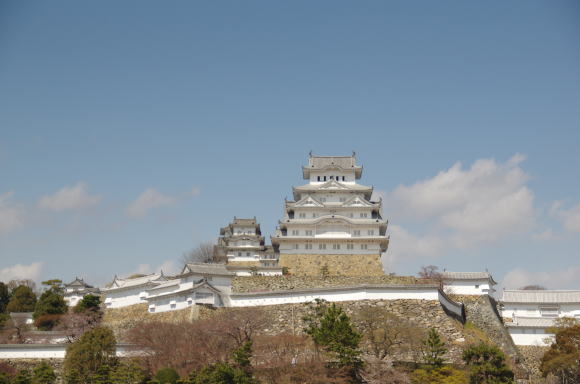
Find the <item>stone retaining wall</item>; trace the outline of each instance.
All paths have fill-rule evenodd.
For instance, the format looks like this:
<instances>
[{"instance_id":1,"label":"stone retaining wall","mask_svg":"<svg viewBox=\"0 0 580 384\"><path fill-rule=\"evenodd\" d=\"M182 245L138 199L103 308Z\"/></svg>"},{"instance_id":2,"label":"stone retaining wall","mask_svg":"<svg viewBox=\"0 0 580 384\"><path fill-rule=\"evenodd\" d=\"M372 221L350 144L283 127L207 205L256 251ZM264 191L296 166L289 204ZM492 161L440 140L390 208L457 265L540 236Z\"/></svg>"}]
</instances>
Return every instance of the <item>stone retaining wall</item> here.
<instances>
[{"instance_id":1,"label":"stone retaining wall","mask_svg":"<svg viewBox=\"0 0 580 384\"><path fill-rule=\"evenodd\" d=\"M399 276L383 274L379 276L329 276L325 277L319 276L297 276L293 275L283 276L261 276L235 277L232 282L232 292L239 293L273 291L284 291L296 289L318 288L346 286L355 286L363 284L414 284L418 285L429 284L436 284L435 281L427 279L420 279L410 276Z\"/></svg>"},{"instance_id":2,"label":"stone retaining wall","mask_svg":"<svg viewBox=\"0 0 580 384\"><path fill-rule=\"evenodd\" d=\"M126 332L141 322L147 322L158 321L170 323L191 322L199 318L204 316L204 312L213 311L203 306L195 305L185 309L156 313L149 313L147 304L138 304L120 308L105 309L103 318L102 325L109 327L113 330L118 341L123 341L125 337Z\"/></svg>"},{"instance_id":3,"label":"stone retaining wall","mask_svg":"<svg viewBox=\"0 0 580 384\"><path fill-rule=\"evenodd\" d=\"M475 326L484 331L491 341L503 350L505 354L512 358L515 362L519 362L522 358L518 349L514 343L499 314L497 308L497 302L488 295L474 296L465 295L461 296L457 295L450 295L453 299L464 303L467 321L472 322Z\"/></svg>"},{"instance_id":4,"label":"stone retaining wall","mask_svg":"<svg viewBox=\"0 0 580 384\"><path fill-rule=\"evenodd\" d=\"M304 255L296 254L284 255L280 255L279 264L282 267L286 267L291 274L303 276L321 276L324 267L329 276L379 276L384 274L384 272L380 254L371 255L367 254L361 255L350 254L346 255L336 254L308 254Z\"/></svg>"}]
</instances>

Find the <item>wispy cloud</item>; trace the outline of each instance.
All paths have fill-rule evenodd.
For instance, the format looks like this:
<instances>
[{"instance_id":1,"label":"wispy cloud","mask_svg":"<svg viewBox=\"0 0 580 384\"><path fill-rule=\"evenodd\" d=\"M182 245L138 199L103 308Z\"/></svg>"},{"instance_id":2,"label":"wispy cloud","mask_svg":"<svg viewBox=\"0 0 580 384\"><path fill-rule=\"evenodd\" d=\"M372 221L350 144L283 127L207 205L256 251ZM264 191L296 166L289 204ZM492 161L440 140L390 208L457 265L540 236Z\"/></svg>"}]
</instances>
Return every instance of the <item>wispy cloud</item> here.
<instances>
[{"instance_id":1,"label":"wispy cloud","mask_svg":"<svg viewBox=\"0 0 580 384\"><path fill-rule=\"evenodd\" d=\"M567 209L563 207L563 203L560 201L556 201L552 206L550 210L551 215L561 221L563 226L567 231L576 233L580 231L580 204L577 204Z\"/></svg>"},{"instance_id":2,"label":"wispy cloud","mask_svg":"<svg viewBox=\"0 0 580 384\"><path fill-rule=\"evenodd\" d=\"M190 191L190 195L193 196L197 196L201 194L201 188L196 186L194 186Z\"/></svg>"},{"instance_id":3,"label":"wispy cloud","mask_svg":"<svg viewBox=\"0 0 580 384\"><path fill-rule=\"evenodd\" d=\"M43 263L39 262L35 262L28 265L18 264L7 267L0 269L0 281L6 282L15 279L30 279L36 281L39 279L43 267Z\"/></svg>"},{"instance_id":4,"label":"wispy cloud","mask_svg":"<svg viewBox=\"0 0 580 384\"><path fill-rule=\"evenodd\" d=\"M12 202L11 199L14 193L13 191L10 191L0 195L0 235L6 234L15 230L22 228L24 225L24 209L20 206Z\"/></svg>"},{"instance_id":5,"label":"wispy cloud","mask_svg":"<svg viewBox=\"0 0 580 384\"><path fill-rule=\"evenodd\" d=\"M580 266L574 266L569 268L561 270L536 272L532 272L522 268L516 268L507 273L503 279L502 286L507 289L518 289L527 285L540 285L550 289L578 289L578 276L580 276Z\"/></svg>"},{"instance_id":6,"label":"wispy cloud","mask_svg":"<svg viewBox=\"0 0 580 384\"><path fill-rule=\"evenodd\" d=\"M138 265L137 269L132 274L149 274L162 271L166 274L173 274L178 273L180 269L180 265L174 260L166 260L159 265L155 266L148 264L142 264Z\"/></svg>"},{"instance_id":7,"label":"wispy cloud","mask_svg":"<svg viewBox=\"0 0 580 384\"><path fill-rule=\"evenodd\" d=\"M95 206L101 201L102 197L98 195L91 195L88 193L86 184L82 182L80 182L70 187L64 187L52 195L49 195L41 197L38 203L39 208L57 212L59 211L72 210L77 210Z\"/></svg>"},{"instance_id":8,"label":"wispy cloud","mask_svg":"<svg viewBox=\"0 0 580 384\"><path fill-rule=\"evenodd\" d=\"M127 209L127 214L135 218L140 218L146 216L149 211L155 208L174 204L176 200L172 197L163 194L153 188L149 188L139 195L136 200L131 203Z\"/></svg>"}]
</instances>

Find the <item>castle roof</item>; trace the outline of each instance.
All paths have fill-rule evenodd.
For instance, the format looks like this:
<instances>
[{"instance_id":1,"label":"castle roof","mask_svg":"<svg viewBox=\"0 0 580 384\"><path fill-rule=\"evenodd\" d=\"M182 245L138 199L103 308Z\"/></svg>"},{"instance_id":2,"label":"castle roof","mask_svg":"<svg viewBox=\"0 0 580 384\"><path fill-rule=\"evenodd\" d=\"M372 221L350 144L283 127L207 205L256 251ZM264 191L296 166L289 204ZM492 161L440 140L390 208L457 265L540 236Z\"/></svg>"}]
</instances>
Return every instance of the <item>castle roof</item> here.
<instances>
[{"instance_id":1,"label":"castle roof","mask_svg":"<svg viewBox=\"0 0 580 384\"><path fill-rule=\"evenodd\" d=\"M220 264L198 263L187 263L184 267L181 273L182 275L187 274L213 275L233 276L234 274L228 271L225 264Z\"/></svg>"},{"instance_id":2,"label":"castle roof","mask_svg":"<svg viewBox=\"0 0 580 384\"><path fill-rule=\"evenodd\" d=\"M441 275L443 279L448 280L490 280L493 286L497 284L489 272L485 271L486 272L460 272L444 271Z\"/></svg>"},{"instance_id":3,"label":"castle roof","mask_svg":"<svg viewBox=\"0 0 580 384\"><path fill-rule=\"evenodd\" d=\"M329 169L350 170L354 170L356 179L361 178L362 172L362 166L356 165L356 158L353 152L353 156L316 156L310 155L308 165L303 167L303 175L304 179L310 179L310 171L320 171Z\"/></svg>"},{"instance_id":4,"label":"castle roof","mask_svg":"<svg viewBox=\"0 0 580 384\"><path fill-rule=\"evenodd\" d=\"M572 303L580 303L580 290L504 290L503 293L502 302L507 303L530 303L549 304Z\"/></svg>"},{"instance_id":5,"label":"castle roof","mask_svg":"<svg viewBox=\"0 0 580 384\"><path fill-rule=\"evenodd\" d=\"M132 288L145 285L151 285L158 281L165 281L166 279L162 272L160 273L155 273L147 275L139 276L131 278L118 278L116 275L110 287L104 288L103 291L109 291L113 290L120 289Z\"/></svg>"},{"instance_id":6,"label":"castle roof","mask_svg":"<svg viewBox=\"0 0 580 384\"><path fill-rule=\"evenodd\" d=\"M300 193L313 192L338 192L342 191L347 192L359 192L364 193L365 199L370 200L373 191L372 187L361 185L360 184L344 183L335 180L331 180L321 184L308 184L292 188L295 201L300 199Z\"/></svg>"}]
</instances>

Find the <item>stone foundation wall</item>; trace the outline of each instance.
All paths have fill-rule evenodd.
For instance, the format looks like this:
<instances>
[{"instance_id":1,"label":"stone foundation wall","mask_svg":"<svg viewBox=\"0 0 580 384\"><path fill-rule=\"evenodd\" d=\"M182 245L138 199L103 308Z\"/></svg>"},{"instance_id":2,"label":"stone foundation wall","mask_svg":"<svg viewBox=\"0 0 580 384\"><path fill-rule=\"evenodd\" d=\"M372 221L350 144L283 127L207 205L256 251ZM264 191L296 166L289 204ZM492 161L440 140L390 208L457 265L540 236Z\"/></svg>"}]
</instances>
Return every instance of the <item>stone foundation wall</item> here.
<instances>
[{"instance_id":1,"label":"stone foundation wall","mask_svg":"<svg viewBox=\"0 0 580 384\"><path fill-rule=\"evenodd\" d=\"M135 305L119 308L105 309L102 324L103 325L111 328L114 332L118 342L124 340L127 331L142 322L150 322L157 321L171 323L191 322L204 316L206 312L210 312L213 310L203 306L195 305L185 309L156 313L149 313L147 304L137 304Z\"/></svg>"},{"instance_id":2,"label":"stone foundation wall","mask_svg":"<svg viewBox=\"0 0 580 384\"><path fill-rule=\"evenodd\" d=\"M497 303L494 299L487 295L476 296L462 295L450 295L454 300L464 303L466 312L466 319L480 329L485 332L490 341L502 349L504 353L517 362L521 361L522 357L503 323L503 321L500 317L497 308Z\"/></svg>"},{"instance_id":3,"label":"stone foundation wall","mask_svg":"<svg viewBox=\"0 0 580 384\"><path fill-rule=\"evenodd\" d=\"M371 255L367 254L363 255L317 254L302 254L290 255L280 255L279 266L288 268L289 274L304 276L322 276L325 266L329 275L336 276L379 276L384 274L383 266L381 261L380 254Z\"/></svg>"},{"instance_id":4,"label":"stone foundation wall","mask_svg":"<svg viewBox=\"0 0 580 384\"><path fill-rule=\"evenodd\" d=\"M299 289L347 286L354 286L364 284L403 284L407 285L436 284L435 280L420 279L410 276L383 275L377 276L329 276L325 277L319 276L297 276L293 275L285 276L257 276L235 277L232 282L232 292L239 293L288 290Z\"/></svg>"},{"instance_id":5,"label":"stone foundation wall","mask_svg":"<svg viewBox=\"0 0 580 384\"><path fill-rule=\"evenodd\" d=\"M521 364L526 370L530 374L530 378L538 380L542 377L540 370L541 360L544 354L549 348L544 346L517 346L518 349L522 358Z\"/></svg>"},{"instance_id":6,"label":"stone foundation wall","mask_svg":"<svg viewBox=\"0 0 580 384\"><path fill-rule=\"evenodd\" d=\"M439 302L427 300L367 300L363 301L340 302L336 304L344 309L357 326L357 317L362 309L370 307L375 309L380 313L388 313L400 320L395 323L408 328L408 334L402 339L402 343L393 350L392 357L399 361L421 361L421 341L426 335L430 328L435 328L447 344L449 351L445 357L451 363L461 363L461 355L466 343L462 324L446 315ZM293 334L303 334L306 325L303 319L308 313L310 307L306 304L286 304L273 306L253 307L247 309L262 313L266 317L268 326L259 333L270 335L274 335L286 333ZM214 313L233 310L229 308L219 308ZM213 312L205 315L212 316Z\"/></svg>"}]
</instances>

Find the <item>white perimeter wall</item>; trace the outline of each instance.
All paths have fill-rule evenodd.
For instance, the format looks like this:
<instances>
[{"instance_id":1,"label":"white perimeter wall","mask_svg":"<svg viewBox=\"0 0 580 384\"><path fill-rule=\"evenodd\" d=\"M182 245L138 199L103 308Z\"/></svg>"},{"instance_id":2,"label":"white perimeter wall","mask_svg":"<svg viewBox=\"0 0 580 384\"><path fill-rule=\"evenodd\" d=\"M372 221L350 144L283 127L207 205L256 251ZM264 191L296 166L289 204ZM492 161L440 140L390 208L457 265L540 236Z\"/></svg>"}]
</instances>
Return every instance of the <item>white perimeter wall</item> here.
<instances>
[{"instance_id":1,"label":"white perimeter wall","mask_svg":"<svg viewBox=\"0 0 580 384\"><path fill-rule=\"evenodd\" d=\"M559 307L559 312L558 317L570 317L580 319L580 303L574 304L563 304L553 303L543 304L531 303L527 304L523 303L503 303L502 316L510 318L514 316L527 317L541 317L540 307Z\"/></svg>"},{"instance_id":2,"label":"white perimeter wall","mask_svg":"<svg viewBox=\"0 0 580 384\"><path fill-rule=\"evenodd\" d=\"M480 281L474 280L472 281L444 281L444 288L445 292L449 294L468 295L479 295L490 294L494 292L494 290L490 290L489 280L482 280Z\"/></svg>"},{"instance_id":3,"label":"white perimeter wall","mask_svg":"<svg viewBox=\"0 0 580 384\"><path fill-rule=\"evenodd\" d=\"M527 328L508 327L508 330L513 340L516 345L533 346L545 346L550 345L553 339L554 335L546 332L543 328ZM548 343L544 342L548 337L549 339Z\"/></svg>"},{"instance_id":4,"label":"white perimeter wall","mask_svg":"<svg viewBox=\"0 0 580 384\"><path fill-rule=\"evenodd\" d=\"M107 308L116 308L123 307L146 302L145 298L147 298L146 287L140 287L133 289L127 289L109 292L108 290L104 292L105 299L104 301Z\"/></svg>"},{"instance_id":5,"label":"white perimeter wall","mask_svg":"<svg viewBox=\"0 0 580 384\"><path fill-rule=\"evenodd\" d=\"M270 294L234 294L230 296L229 301L225 306L238 307L244 307L274 305L311 302L317 299L322 299L331 302L371 300L393 300L404 299L427 300L439 300L439 290L435 288L414 289L380 288L362 287L361 288L339 289L328 291L289 292L285 292Z\"/></svg>"},{"instance_id":6,"label":"white perimeter wall","mask_svg":"<svg viewBox=\"0 0 580 384\"><path fill-rule=\"evenodd\" d=\"M66 352L66 347L71 344L50 345L28 344L0 344L0 360L5 359L64 359ZM123 345L117 345L117 357L124 357L135 356L139 354L139 352L134 350L131 346Z\"/></svg>"}]
</instances>

